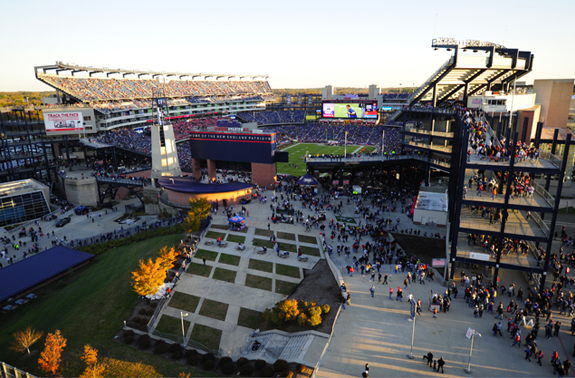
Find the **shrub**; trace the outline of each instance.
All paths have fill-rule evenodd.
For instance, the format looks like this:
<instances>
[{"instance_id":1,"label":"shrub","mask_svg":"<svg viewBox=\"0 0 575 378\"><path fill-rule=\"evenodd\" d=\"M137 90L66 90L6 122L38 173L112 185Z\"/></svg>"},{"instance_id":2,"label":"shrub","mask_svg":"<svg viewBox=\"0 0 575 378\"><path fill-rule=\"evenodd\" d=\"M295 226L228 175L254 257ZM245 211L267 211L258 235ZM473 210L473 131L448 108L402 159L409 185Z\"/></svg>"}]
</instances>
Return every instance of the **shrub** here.
<instances>
[{"instance_id":1,"label":"shrub","mask_svg":"<svg viewBox=\"0 0 575 378\"><path fill-rule=\"evenodd\" d=\"M155 310L154 308L149 308L146 310L146 314L151 316L152 315L154 314Z\"/></svg>"},{"instance_id":2,"label":"shrub","mask_svg":"<svg viewBox=\"0 0 575 378\"><path fill-rule=\"evenodd\" d=\"M298 308L298 301L294 299L288 299L283 301L277 306L280 312L281 316L286 321L295 320L300 312Z\"/></svg>"},{"instance_id":3,"label":"shrub","mask_svg":"<svg viewBox=\"0 0 575 378\"><path fill-rule=\"evenodd\" d=\"M249 360L244 357L241 357L236 361L236 365L240 367L250 362L249 361Z\"/></svg>"},{"instance_id":4,"label":"shrub","mask_svg":"<svg viewBox=\"0 0 575 378\"><path fill-rule=\"evenodd\" d=\"M255 370L258 371L262 370L263 368L267 366L267 365L266 361L259 359L255 361Z\"/></svg>"},{"instance_id":5,"label":"shrub","mask_svg":"<svg viewBox=\"0 0 575 378\"><path fill-rule=\"evenodd\" d=\"M158 305L158 304L157 302L153 302L149 305L154 309L156 309Z\"/></svg>"},{"instance_id":6,"label":"shrub","mask_svg":"<svg viewBox=\"0 0 575 378\"><path fill-rule=\"evenodd\" d=\"M214 368L215 364L214 360L206 360L203 364L204 371L205 370L212 370Z\"/></svg>"},{"instance_id":7,"label":"shrub","mask_svg":"<svg viewBox=\"0 0 575 378\"><path fill-rule=\"evenodd\" d=\"M244 376L251 376L251 375L253 372L253 367L248 363L244 363L246 364L241 365L239 370L241 375Z\"/></svg>"},{"instance_id":8,"label":"shrub","mask_svg":"<svg viewBox=\"0 0 575 378\"><path fill-rule=\"evenodd\" d=\"M172 343L174 344L170 344L168 349L170 353L173 353L181 350L182 348L182 346L181 345L177 343Z\"/></svg>"},{"instance_id":9,"label":"shrub","mask_svg":"<svg viewBox=\"0 0 575 378\"><path fill-rule=\"evenodd\" d=\"M211 353L207 353L203 355L202 356L202 362L208 361L209 360L213 361L215 360L215 356Z\"/></svg>"},{"instance_id":10,"label":"shrub","mask_svg":"<svg viewBox=\"0 0 575 378\"><path fill-rule=\"evenodd\" d=\"M330 306L328 304L324 304L322 307L322 310L324 314L325 314L329 313L330 309Z\"/></svg>"},{"instance_id":11,"label":"shrub","mask_svg":"<svg viewBox=\"0 0 575 378\"><path fill-rule=\"evenodd\" d=\"M311 316L310 317L308 321L312 327L314 327L320 324L321 324L322 320L320 315L316 314Z\"/></svg>"},{"instance_id":12,"label":"shrub","mask_svg":"<svg viewBox=\"0 0 575 378\"><path fill-rule=\"evenodd\" d=\"M184 357L184 353L183 350L180 349L172 353L172 357L174 360L178 360Z\"/></svg>"},{"instance_id":13,"label":"shrub","mask_svg":"<svg viewBox=\"0 0 575 378\"><path fill-rule=\"evenodd\" d=\"M146 314L146 309L144 308L140 308L138 312L141 316L142 315Z\"/></svg>"},{"instance_id":14,"label":"shrub","mask_svg":"<svg viewBox=\"0 0 575 378\"><path fill-rule=\"evenodd\" d=\"M141 335L138 340L138 346L142 349L146 349L150 348L151 344L150 337L146 334L142 335Z\"/></svg>"},{"instance_id":15,"label":"shrub","mask_svg":"<svg viewBox=\"0 0 575 378\"><path fill-rule=\"evenodd\" d=\"M187 363L192 366L194 366L198 364L200 362L201 358L200 356L196 354L197 355L192 355L187 358Z\"/></svg>"},{"instance_id":16,"label":"shrub","mask_svg":"<svg viewBox=\"0 0 575 378\"><path fill-rule=\"evenodd\" d=\"M227 356L220 358L219 364L222 365L226 364L233 363L233 361L231 357Z\"/></svg>"},{"instance_id":17,"label":"shrub","mask_svg":"<svg viewBox=\"0 0 575 378\"><path fill-rule=\"evenodd\" d=\"M287 369L288 368L288 364L287 361L283 360L277 360L274 364L273 366L275 371L277 372L281 372Z\"/></svg>"},{"instance_id":18,"label":"shrub","mask_svg":"<svg viewBox=\"0 0 575 378\"><path fill-rule=\"evenodd\" d=\"M124 336L124 340L126 344L132 344L134 340L134 337L132 336Z\"/></svg>"},{"instance_id":19,"label":"shrub","mask_svg":"<svg viewBox=\"0 0 575 378\"><path fill-rule=\"evenodd\" d=\"M193 349L191 349L186 351L186 356L187 358L193 356L197 356L198 354L197 350Z\"/></svg>"},{"instance_id":20,"label":"shrub","mask_svg":"<svg viewBox=\"0 0 575 378\"><path fill-rule=\"evenodd\" d=\"M228 362L230 363L220 364L221 372L227 375L231 375L234 371L234 366L233 362Z\"/></svg>"},{"instance_id":21,"label":"shrub","mask_svg":"<svg viewBox=\"0 0 575 378\"><path fill-rule=\"evenodd\" d=\"M123 335L125 339L127 337L131 337L133 339L135 334L133 330L126 330Z\"/></svg>"},{"instance_id":22,"label":"shrub","mask_svg":"<svg viewBox=\"0 0 575 378\"><path fill-rule=\"evenodd\" d=\"M305 365L299 364L298 363L297 368L298 373L305 373L307 369Z\"/></svg>"},{"instance_id":23,"label":"shrub","mask_svg":"<svg viewBox=\"0 0 575 378\"><path fill-rule=\"evenodd\" d=\"M286 371L283 376L286 378L293 378L294 374L294 372L290 370L288 371Z\"/></svg>"},{"instance_id":24,"label":"shrub","mask_svg":"<svg viewBox=\"0 0 575 378\"><path fill-rule=\"evenodd\" d=\"M168 346L163 340L159 340L155 342L154 353L159 354L163 354L167 352L168 350Z\"/></svg>"},{"instance_id":25,"label":"shrub","mask_svg":"<svg viewBox=\"0 0 575 378\"><path fill-rule=\"evenodd\" d=\"M140 319L142 319L138 316L136 316L131 319L133 323L138 324L140 323Z\"/></svg>"},{"instance_id":26,"label":"shrub","mask_svg":"<svg viewBox=\"0 0 575 378\"><path fill-rule=\"evenodd\" d=\"M297 321L298 325L303 326L305 325L308 320L308 318L306 314L304 313L300 313L297 319Z\"/></svg>"},{"instance_id":27,"label":"shrub","mask_svg":"<svg viewBox=\"0 0 575 378\"><path fill-rule=\"evenodd\" d=\"M149 320L149 318L145 317L141 317L139 322L140 324L140 325L144 326L148 324Z\"/></svg>"},{"instance_id":28,"label":"shrub","mask_svg":"<svg viewBox=\"0 0 575 378\"><path fill-rule=\"evenodd\" d=\"M263 377L272 377L274 374L274 369L270 366L266 366L261 370L260 375Z\"/></svg>"}]
</instances>

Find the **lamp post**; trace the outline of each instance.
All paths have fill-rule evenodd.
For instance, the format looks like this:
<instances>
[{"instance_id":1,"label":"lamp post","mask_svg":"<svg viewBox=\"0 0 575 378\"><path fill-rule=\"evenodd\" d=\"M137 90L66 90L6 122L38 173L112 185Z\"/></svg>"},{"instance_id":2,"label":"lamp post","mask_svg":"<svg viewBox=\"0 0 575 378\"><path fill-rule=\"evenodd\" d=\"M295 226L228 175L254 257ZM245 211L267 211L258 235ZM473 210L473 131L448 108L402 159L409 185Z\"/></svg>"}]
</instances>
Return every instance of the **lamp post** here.
<instances>
[{"instance_id":1,"label":"lamp post","mask_svg":"<svg viewBox=\"0 0 575 378\"><path fill-rule=\"evenodd\" d=\"M413 319L412 324L413 322L412 333L411 346L410 353L408 356L409 359L413 359L414 357L412 351L413 353L414 335L415 329L416 317L413 317Z\"/></svg>"},{"instance_id":2,"label":"lamp post","mask_svg":"<svg viewBox=\"0 0 575 378\"><path fill-rule=\"evenodd\" d=\"M382 129L382 146L381 150L382 156L382 161L384 158L385 153L384 155L385 150L384 147L384 143L385 129Z\"/></svg>"},{"instance_id":3,"label":"lamp post","mask_svg":"<svg viewBox=\"0 0 575 378\"><path fill-rule=\"evenodd\" d=\"M348 131L345 131L345 143L344 152L345 162L347 162L347 139Z\"/></svg>"},{"instance_id":4,"label":"lamp post","mask_svg":"<svg viewBox=\"0 0 575 378\"><path fill-rule=\"evenodd\" d=\"M468 331L468 335L470 330L471 332L471 337L470 335L471 341L471 345L469 357L468 365L466 369L465 370L466 373L469 374L471 373L470 364L471 366L471 359L473 348L474 339L475 335L479 335L477 336L481 337L481 334L478 333L470 328Z\"/></svg>"},{"instance_id":5,"label":"lamp post","mask_svg":"<svg viewBox=\"0 0 575 378\"><path fill-rule=\"evenodd\" d=\"M185 331L183 317L186 316L186 317L190 314L186 313L184 314L181 310L181 321L182 329L183 343L183 347L186 347L186 344Z\"/></svg>"}]
</instances>

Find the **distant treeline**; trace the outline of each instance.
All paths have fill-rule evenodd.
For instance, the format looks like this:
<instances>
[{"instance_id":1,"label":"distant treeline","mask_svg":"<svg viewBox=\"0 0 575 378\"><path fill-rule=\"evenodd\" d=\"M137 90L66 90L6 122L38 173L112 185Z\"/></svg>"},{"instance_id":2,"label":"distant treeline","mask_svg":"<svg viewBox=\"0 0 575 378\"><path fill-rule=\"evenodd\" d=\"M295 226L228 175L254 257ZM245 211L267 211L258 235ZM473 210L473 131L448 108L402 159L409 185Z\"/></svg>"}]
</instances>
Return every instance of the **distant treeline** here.
<instances>
[{"instance_id":1,"label":"distant treeline","mask_svg":"<svg viewBox=\"0 0 575 378\"><path fill-rule=\"evenodd\" d=\"M19 92L0 92L0 107L13 106L22 106L27 104L32 105L42 105L42 97L47 97L51 95L55 95L57 93L54 91L34 92L26 91L21 91Z\"/></svg>"}]
</instances>

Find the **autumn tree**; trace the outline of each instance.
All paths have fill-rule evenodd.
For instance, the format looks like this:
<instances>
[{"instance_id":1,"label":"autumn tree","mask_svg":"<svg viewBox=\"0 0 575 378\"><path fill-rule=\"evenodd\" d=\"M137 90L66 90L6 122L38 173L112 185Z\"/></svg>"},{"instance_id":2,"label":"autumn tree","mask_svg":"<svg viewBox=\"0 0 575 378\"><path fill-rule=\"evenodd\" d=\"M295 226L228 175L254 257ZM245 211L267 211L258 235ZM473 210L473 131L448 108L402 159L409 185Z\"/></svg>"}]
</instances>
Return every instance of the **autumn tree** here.
<instances>
[{"instance_id":1,"label":"autumn tree","mask_svg":"<svg viewBox=\"0 0 575 378\"><path fill-rule=\"evenodd\" d=\"M13 334L15 340L10 349L17 351L22 351L26 350L29 355L30 353L29 347L32 345L42 337L43 332L38 331L34 330L30 325L24 331L18 331Z\"/></svg>"},{"instance_id":2,"label":"autumn tree","mask_svg":"<svg viewBox=\"0 0 575 378\"><path fill-rule=\"evenodd\" d=\"M41 370L47 372L51 372L53 376L58 369L61 362L61 354L63 350L66 345L66 339L61 335L60 330L56 330L54 334L48 333L45 344L45 348L40 357L38 361Z\"/></svg>"},{"instance_id":3,"label":"autumn tree","mask_svg":"<svg viewBox=\"0 0 575 378\"><path fill-rule=\"evenodd\" d=\"M133 272L132 273L132 286L134 291L139 295L143 296L152 295L158 292L159 289L163 284L167 274L166 270L160 265L160 259L153 260L150 258L147 263L140 259L139 264L139 269Z\"/></svg>"},{"instance_id":4,"label":"autumn tree","mask_svg":"<svg viewBox=\"0 0 575 378\"><path fill-rule=\"evenodd\" d=\"M164 247L160 250L160 254L158 258L158 263L160 267L164 270L168 270L172 268L174 265L174 261L176 260L177 254L174 247L171 247L169 250L166 245L165 247Z\"/></svg>"},{"instance_id":5,"label":"autumn tree","mask_svg":"<svg viewBox=\"0 0 575 378\"><path fill-rule=\"evenodd\" d=\"M97 356L98 350L94 348L87 344L84 348L84 354L81 359L87 364L86 370L80 375L80 378L98 378L103 377L105 369L105 365L101 363L98 363Z\"/></svg>"},{"instance_id":6,"label":"autumn tree","mask_svg":"<svg viewBox=\"0 0 575 378\"><path fill-rule=\"evenodd\" d=\"M185 225L187 232L191 233L191 232L199 230L202 221L208 217L211 207L211 206L208 200L204 197L198 199L190 199L190 210L189 210Z\"/></svg>"}]
</instances>

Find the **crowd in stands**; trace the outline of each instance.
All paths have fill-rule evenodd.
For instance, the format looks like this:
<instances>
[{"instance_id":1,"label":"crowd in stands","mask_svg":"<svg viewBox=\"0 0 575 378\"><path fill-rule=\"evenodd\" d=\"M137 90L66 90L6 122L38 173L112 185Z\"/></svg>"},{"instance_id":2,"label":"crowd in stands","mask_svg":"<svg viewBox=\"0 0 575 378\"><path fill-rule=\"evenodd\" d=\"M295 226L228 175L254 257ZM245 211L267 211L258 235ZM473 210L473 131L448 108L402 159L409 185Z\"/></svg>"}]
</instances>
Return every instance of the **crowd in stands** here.
<instances>
[{"instance_id":1,"label":"crowd in stands","mask_svg":"<svg viewBox=\"0 0 575 378\"><path fill-rule=\"evenodd\" d=\"M248 122L256 122L261 125L280 124L301 123L305 122L305 111L301 110L288 111L266 110L265 111L251 112L245 112L240 114L240 117L244 120Z\"/></svg>"},{"instance_id":2,"label":"crowd in stands","mask_svg":"<svg viewBox=\"0 0 575 378\"><path fill-rule=\"evenodd\" d=\"M401 100L408 99L411 94L412 93L402 92L396 92L392 93L384 93L382 94L384 99L389 100L395 100L393 99Z\"/></svg>"},{"instance_id":3,"label":"crowd in stands","mask_svg":"<svg viewBox=\"0 0 575 378\"><path fill-rule=\"evenodd\" d=\"M381 145L382 133L385 129L384 141L386 150L390 150L400 151L401 143L401 134L399 128L392 128L384 126L374 126L370 124L345 124L313 123L308 123L304 125L274 126L260 128L266 132L275 132L278 136L277 140L281 141L289 139L307 143L327 143L331 141L335 141L339 144L345 144L345 132L348 132L347 137L347 143L357 145Z\"/></svg>"},{"instance_id":4,"label":"crowd in stands","mask_svg":"<svg viewBox=\"0 0 575 378\"><path fill-rule=\"evenodd\" d=\"M155 90L159 85L158 81L149 79L128 79L62 76L58 75L38 74L39 79L85 102L96 101L109 101L116 100L152 98ZM173 80L162 85L167 98L182 97L193 97L197 96L204 97L228 95L242 95L267 94L272 93L268 81L217 81Z\"/></svg>"}]
</instances>

